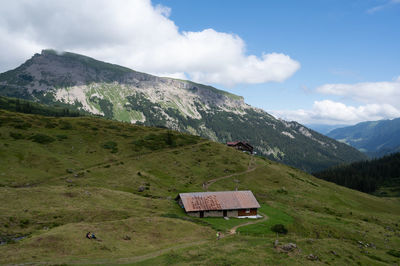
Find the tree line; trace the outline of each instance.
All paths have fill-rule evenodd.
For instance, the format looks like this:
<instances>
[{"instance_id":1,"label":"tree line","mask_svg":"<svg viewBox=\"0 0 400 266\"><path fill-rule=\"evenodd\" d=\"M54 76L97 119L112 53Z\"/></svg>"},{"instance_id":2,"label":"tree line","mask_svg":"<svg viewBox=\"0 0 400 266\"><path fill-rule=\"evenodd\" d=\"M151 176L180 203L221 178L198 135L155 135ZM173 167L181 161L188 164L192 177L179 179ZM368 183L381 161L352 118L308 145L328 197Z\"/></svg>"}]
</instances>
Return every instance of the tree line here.
<instances>
[{"instance_id":1,"label":"tree line","mask_svg":"<svg viewBox=\"0 0 400 266\"><path fill-rule=\"evenodd\" d=\"M76 117L85 115L79 111L67 108L51 106L47 106L37 103L25 100L0 96L0 109L17 112L29 114L35 114L47 116L62 117Z\"/></svg>"},{"instance_id":2,"label":"tree line","mask_svg":"<svg viewBox=\"0 0 400 266\"><path fill-rule=\"evenodd\" d=\"M400 153L394 153L394 154L382 157L383 158L366 161L357 162L347 165L343 165L335 167L315 173L314 176L331 182L367 193L372 193L382 186L389 186L398 185L397 183L400 177Z\"/></svg>"}]
</instances>

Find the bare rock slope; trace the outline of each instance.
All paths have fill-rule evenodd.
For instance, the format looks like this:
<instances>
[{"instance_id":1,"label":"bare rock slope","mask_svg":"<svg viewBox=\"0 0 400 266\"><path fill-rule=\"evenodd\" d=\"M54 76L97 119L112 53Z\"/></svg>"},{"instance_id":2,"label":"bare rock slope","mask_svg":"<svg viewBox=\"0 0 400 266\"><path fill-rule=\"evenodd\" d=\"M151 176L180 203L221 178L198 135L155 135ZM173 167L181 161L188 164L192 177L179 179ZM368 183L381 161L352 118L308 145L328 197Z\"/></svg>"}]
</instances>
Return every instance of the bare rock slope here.
<instances>
[{"instance_id":1,"label":"bare rock slope","mask_svg":"<svg viewBox=\"0 0 400 266\"><path fill-rule=\"evenodd\" d=\"M241 97L212 87L183 80L159 77L134 71L124 67L103 62L84 56L72 53L58 53L52 50L44 50L41 54L37 54L16 69L0 74L0 95L29 99L52 105L66 105L117 120L153 126L161 126L205 137L220 142L236 140L245 140L252 144L258 154L268 157L310 172L320 170L341 163L364 159L365 155L351 147L324 136L297 123L279 120L262 110L247 105Z\"/></svg>"}]
</instances>

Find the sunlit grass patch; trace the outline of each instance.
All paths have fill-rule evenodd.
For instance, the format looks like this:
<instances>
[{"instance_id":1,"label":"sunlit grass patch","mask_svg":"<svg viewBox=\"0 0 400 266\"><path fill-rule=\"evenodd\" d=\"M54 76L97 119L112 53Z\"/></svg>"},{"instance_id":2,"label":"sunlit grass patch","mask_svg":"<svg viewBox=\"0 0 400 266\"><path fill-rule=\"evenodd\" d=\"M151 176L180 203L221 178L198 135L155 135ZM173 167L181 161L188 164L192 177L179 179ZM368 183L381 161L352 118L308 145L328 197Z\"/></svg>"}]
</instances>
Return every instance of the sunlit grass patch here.
<instances>
[{"instance_id":1,"label":"sunlit grass patch","mask_svg":"<svg viewBox=\"0 0 400 266\"><path fill-rule=\"evenodd\" d=\"M268 219L262 222L242 227L237 230L240 234L253 235L260 235L258 236L275 234L271 229L271 227L277 224L288 225L293 222L293 218L281 209L272 207L266 204L262 204L260 210L259 208L259 213L262 213L268 216Z\"/></svg>"}]
</instances>

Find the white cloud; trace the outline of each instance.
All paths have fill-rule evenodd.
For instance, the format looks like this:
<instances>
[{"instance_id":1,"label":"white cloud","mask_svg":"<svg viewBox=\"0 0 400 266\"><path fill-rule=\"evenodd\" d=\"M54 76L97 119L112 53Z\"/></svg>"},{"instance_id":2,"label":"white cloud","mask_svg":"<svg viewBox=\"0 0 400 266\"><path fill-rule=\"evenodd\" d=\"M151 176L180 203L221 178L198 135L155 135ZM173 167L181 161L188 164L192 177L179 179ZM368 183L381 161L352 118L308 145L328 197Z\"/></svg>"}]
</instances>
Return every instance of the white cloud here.
<instances>
[{"instance_id":1,"label":"white cloud","mask_svg":"<svg viewBox=\"0 0 400 266\"><path fill-rule=\"evenodd\" d=\"M342 103L329 100L324 100L320 101L315 101L311 110L305 110L301 109L297 110L291 110L271 111L272 114L285 120L296 121L306 124L329 124L333 125L338 124L355 124L364 121L370 121L400 117L400 109L397 108L389 104L369 104L356 107L352 106L348 106Z\"/></svg>"},{"instance_id":2,"label":"white cloud","mask_svg":"<svg viewBox=\"0 0 400 266\"><path fill-rule=\"evenodd\" d=\"M369 121L385 119L390 119L400 117L400 76L392 81L374 82L367 82L352 84L326 84L316 88L316 92L353 100L353 101L363 103L358 106L350 106L343 103L330 100L315 101L311 109L307 110L302 109L296 110L286 110L270 111L276 116L288 120L292 120L307 124L353 124L368 120Z\"/></svg>"},{"instance_id":3,"label":"white cloud","mask_svg":"<svg viewBox=\"0 0 400 266\"><path fill-rule=\"evenodd\" d=\"M239 36L208 29L196 32L182 32L169 17L171 9L162 5L153 6L150 0L120 0L116 1L100 0L65 0L59 1L43 0L2 1L0 8L0 57L8 59L0 62L0 72L19 65L21 58L39 51L44 48L54 48L58 50L66 50L85 54L100 59L130 67L139 71L172 76L186 77L201 82L231 85L239 83L261 83L274 81L281 82L288 78L299 69L300 64L286 55L278 53L263 54L259 56L246 54L245 43Z\"/></svg>"},{"instance_id":4,"label":"white cloud","mask_svg":"<svg viewBox=\"0 0 400 266\"><path fill-rule=\"evenodd\" d=\"M379 11L390 7L391 6L392 6L396 4L400 4L400 0L390 0L384 4L376 6L371 8L366 11L369 14L373 14Z\"/></svg>"},{"instance_id":5,"label":"white cloud","mask_svg":"<svg viewBox=\"0 0 400 266\"><path fill-rule=\"evenodd\" d=\"M341 96L365 103L391 104L399 108L400 106L400 75L398 78L390 82L368 82L352 84L326 84L321 86L316 89L317 92L324 94L328 94L332 95Z\"/></svg>"}]
</instances>

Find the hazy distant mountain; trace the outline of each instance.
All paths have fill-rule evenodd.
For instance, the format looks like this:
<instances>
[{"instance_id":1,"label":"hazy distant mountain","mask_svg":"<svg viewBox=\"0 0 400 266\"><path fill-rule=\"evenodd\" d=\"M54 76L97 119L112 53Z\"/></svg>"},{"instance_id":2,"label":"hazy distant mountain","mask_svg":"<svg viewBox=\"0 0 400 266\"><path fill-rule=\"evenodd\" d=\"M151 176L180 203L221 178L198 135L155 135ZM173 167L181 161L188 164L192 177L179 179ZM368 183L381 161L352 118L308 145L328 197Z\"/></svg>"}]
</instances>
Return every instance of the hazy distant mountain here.
<instances>
[{"instance_id":1,"label":"hazy distant mountain","mask_svg":"<svg viewBox=\"0 0 400 266\"><path fill-rule=\"evenodd\" d=\"M313 131L298 123L279 120L262 110L248 105L244 102L242 97L208 86L187 81L160 77L134 71L124 67L103 62L81 55L70 53L58 53L52 50L44 50L41 54L37 54L16 69L0 74L0 95L29 99L52 105L70 105L77 109L100 115L117 120L153 126L163 126L180 131L202 136L220 142L236 140L245 140L252 144L258 154L271 158L307 171L316 171L340 163L365 159L364 155L355 149Z\"/></svg>"},{"instance_id":2,"label":"hazy distant mountain","mask_svg":"<svg viewBox=\"0 0 400 266\"><path fill-rule=\"evenodd\" d=\"M385 120L364 122L351 126L335 129L326 135L337 140L344 142L356 148L372 157L380 157L384 155L400 151L400 118L390 120Z\"/></svg>"},{"instance_id":3,"label":"hazy distant mountain","mask_svg":"<svg viewBox=\"0 0 400 266\"><path fill-rule=\"evenodd\" d=\"M347 125L343 125L337 124L339 125L334 125L316 124L305 124L307 127L313 130L318 132L319 133L326 135L331 131L337 128L345 127Z\"/></svg>"}]
</instances>

